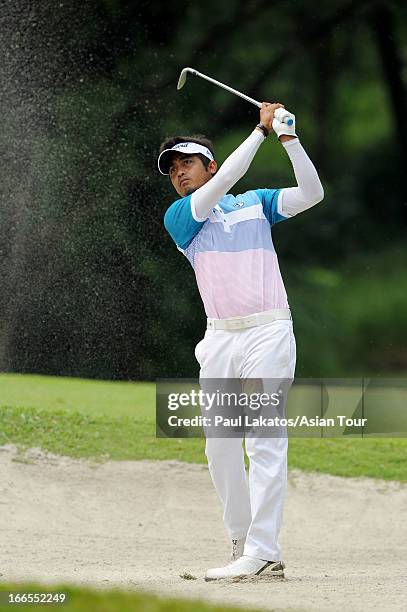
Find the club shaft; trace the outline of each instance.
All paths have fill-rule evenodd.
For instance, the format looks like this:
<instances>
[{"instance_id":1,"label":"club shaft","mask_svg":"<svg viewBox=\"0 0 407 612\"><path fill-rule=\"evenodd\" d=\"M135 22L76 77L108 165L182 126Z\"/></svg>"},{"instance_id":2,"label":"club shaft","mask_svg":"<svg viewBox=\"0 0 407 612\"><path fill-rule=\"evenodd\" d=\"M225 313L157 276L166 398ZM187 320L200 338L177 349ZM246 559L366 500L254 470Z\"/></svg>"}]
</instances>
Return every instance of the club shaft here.
<instances>
[{"instance_id":1,"label":"club shaft","mask_svg":"<svg viewBox=\"0 0 407 612\"><path fill-rule=\"evenodd\" d=\"M261 109L262 105L261 102L258 101L229 86L226 85L206 75L195 70L191 70L192 73L230 92L235 94L256 106Z\"/></svg>"}]
</instances>

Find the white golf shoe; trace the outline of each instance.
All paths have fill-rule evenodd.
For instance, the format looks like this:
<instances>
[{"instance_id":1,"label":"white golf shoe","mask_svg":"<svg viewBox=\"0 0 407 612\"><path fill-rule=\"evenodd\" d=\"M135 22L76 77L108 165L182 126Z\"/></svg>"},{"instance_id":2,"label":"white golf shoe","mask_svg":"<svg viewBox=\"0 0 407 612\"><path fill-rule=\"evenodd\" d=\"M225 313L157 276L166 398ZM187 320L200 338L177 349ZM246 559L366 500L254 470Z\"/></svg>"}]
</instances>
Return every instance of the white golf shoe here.
<instances>
[{"instance_id":1,"label":"white golf shoe","mask_svg":"<svg viewBox=\"0 0 407 612\"><path fill-rule=\"evenodd\" d=\"M210 581L226 579L241 578L252 576L271 576L284 577L284 570L285 564L280 561L267 561L244 555L224 567L209 569L205 576L205 581Z\"/></svg>"},{"instance_id":2,"label":"white golf shoe","mask_svg":"<svg viewBox=\"0 0 407 612\"><path fill-rule=\"evenodd\" d=\"M230 558L230 562L234 561L238 559L243 555L245 542L245 538L241 538L243 539L233 539L232 542L232 548Z\"/></svg>"}]
</instances>

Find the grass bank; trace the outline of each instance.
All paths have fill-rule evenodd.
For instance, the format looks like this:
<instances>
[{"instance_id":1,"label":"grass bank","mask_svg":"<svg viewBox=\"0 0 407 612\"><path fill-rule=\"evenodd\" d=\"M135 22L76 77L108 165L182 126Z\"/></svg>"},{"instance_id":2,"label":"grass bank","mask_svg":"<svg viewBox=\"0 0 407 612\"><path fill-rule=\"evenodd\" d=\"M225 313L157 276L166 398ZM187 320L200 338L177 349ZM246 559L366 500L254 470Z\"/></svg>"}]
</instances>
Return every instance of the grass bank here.
<instances>
[{"instance_id":1,"label":"grass bank","mask_svg":"<svg viewBox=\"0 0 407 612\"><path fill-rule=\"evenodd\" d=\"M40 447L53 453L78 458L90 458L102 461L109 459L118 460L163 460L174 459L187 462L206 463L203 439L159 439L155 438L154 385L150 383L130 383L98 381L52 377L2 374L0 378L0 445L10 443L19 445L22 449L29 447ZM289 467L342 476L364 476L394 480L407 481L407 439L388 438L354 439L350 438L314 439L291 438L289 445Z\"/></svg>"}]
</instances>

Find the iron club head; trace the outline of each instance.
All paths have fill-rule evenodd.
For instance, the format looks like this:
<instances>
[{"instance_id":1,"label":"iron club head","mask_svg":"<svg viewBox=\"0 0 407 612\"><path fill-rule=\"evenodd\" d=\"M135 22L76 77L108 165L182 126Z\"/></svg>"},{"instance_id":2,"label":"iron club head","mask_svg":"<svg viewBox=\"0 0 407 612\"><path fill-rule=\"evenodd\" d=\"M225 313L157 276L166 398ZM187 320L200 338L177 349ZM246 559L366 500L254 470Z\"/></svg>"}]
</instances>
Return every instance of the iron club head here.
<instances>
[{"instance_id":1,"label":"iron club head","mask_svg":"<svg viewBox=\"0 0 407 612\"><path fill-rule=\"evenodd\" d=\"M239 96L249 102L260 108L261 108L262 104L239 91L204 74L190 67L186 67L182 69L179 77L177 85L177 89L180 90L185 84L187 78L187 74L189 73L193 74L214 84L234 94Z\"/></svg>"},{"instance_id":2,"label":"iron club head","mask_svg":"<svg viewBox=\"0 0 407 612\"><path fill-rule=\"evenodd\" d=\"M194 70L192 68L188 67L184 68L183 68L180 74L177 85L177 90L180 90L185 84L187 77L188 72L194 72Z\"/></svg>"}]
</instances>

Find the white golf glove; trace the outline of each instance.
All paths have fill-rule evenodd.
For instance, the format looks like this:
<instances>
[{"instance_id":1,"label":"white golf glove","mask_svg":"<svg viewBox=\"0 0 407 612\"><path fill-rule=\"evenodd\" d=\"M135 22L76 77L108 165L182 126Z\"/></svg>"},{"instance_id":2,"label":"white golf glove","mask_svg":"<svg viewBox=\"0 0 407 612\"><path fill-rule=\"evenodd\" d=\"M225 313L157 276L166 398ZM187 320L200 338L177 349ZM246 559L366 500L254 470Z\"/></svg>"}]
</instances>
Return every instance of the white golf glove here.
<instances>
[{"instance_id":1,"label":"white golf glove","mask_svg":"<svg viewBox=\"0 0 407 612\"><path fill-rule=\"evenodd\" d=\"M288 135L296 137L298 136L295 132L295 115L283 108L279 108L275 111L272 126L278 137L282 135ZM293 121L292 125L288 125L288 124L282 121L286 117Z\"/></svg>"}]
</instances>

